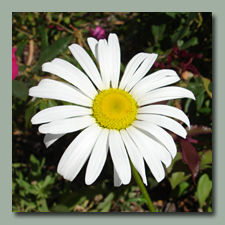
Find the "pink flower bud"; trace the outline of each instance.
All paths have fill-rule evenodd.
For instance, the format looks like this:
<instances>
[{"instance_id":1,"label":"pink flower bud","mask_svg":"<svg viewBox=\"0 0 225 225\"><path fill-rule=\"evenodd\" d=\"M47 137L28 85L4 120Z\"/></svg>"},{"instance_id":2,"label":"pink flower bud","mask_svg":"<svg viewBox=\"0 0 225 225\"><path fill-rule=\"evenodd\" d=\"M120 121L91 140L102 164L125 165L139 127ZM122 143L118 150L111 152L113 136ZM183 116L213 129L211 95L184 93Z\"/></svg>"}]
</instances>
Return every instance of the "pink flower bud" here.
<instances>
[{"instance_id":1,"label":"pink flower bud","mask_svg":"<svg viewBox=\"0 0 225 225\"><path fill-rule=\"evenodd\" d=\"M98 25L95 29L91 28L89 28L90 30L91 35L98 40L101 39L103 39L107 37L107 36L104 29L99 26Z\"/></svg>"},{"instance_id":2,"label":"pink flower bud","mask_svg":"<svg viewBox=\"0 0 225 225\"><path fill-rule=\"evenodd\" d=\"M16 48L12 48L12 79L13 81L18 74L18 66L15 54L15 52L17 49Z\"/></svg>"}]
</instances>

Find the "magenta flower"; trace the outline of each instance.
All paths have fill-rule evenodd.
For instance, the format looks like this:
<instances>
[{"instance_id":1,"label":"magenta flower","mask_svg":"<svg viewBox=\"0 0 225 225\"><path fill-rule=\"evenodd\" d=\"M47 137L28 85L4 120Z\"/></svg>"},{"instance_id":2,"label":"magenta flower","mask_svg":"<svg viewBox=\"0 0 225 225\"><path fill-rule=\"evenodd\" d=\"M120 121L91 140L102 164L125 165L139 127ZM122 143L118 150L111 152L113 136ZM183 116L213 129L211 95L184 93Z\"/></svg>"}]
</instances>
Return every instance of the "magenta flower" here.
<instances>
[{"instance_id":1,"label":"magenta flower","mask_svg":"<svg viewBox=\"0 0 225 225\"><path fill-rule=\"evenodd\" d=\"M95 29L91 28L89 28L90 30L91 35L98 40L106 38L107 36L104 29L99 26L98 25Z\"/></svg>"},{"instance_id":2,"label":"magenta flower","mask_svg":"<svg viewBox=\"0 0 225 225\"><path fill-rule=\"evenodd\" d=\"M18 74L18 66L15 54L15 52L17 49L12 47L12 79L13 81Z\"/></svg>"}]
</instances>

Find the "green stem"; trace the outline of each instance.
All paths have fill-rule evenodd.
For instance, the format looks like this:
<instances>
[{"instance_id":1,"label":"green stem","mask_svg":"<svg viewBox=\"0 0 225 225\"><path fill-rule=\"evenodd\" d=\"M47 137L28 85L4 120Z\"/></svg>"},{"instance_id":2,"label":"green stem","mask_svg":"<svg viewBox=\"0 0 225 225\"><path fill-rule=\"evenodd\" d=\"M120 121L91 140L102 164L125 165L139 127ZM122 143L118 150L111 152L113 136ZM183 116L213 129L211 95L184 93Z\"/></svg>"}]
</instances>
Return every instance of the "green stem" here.
<instances>
[{"instance_id":1,"label":"green stem","mask_svg":"<svg viewBox=\"0 0 225 225\"><path fill-rule=\"evenodd\" d=\"M205 212L209 212L209 208L212 197L212 191L211 191L206 201Z\"/></svg>"},{"instance_id":2,"label":"green stem","mask_svg":"<svg viewBox=\"0 0 225 225\"><path fill-rule=\"evenodd\" d=\"M49 212L49 211L46 199L44 198L43 198L40 200L40 204L41 202L43 212Z\"/></svg>"},{"instance_id":3,"label":"green stem","mask_svg":"<svg viewBox=\"0 0 225 225\"><path fill-rule=\"evenodd\" d=\"M147 202L148 207L150 212L155 212L155 209L151 200L150 196L149 196L144 184L143 184L142 180L139 175L137 171L131 162L131 168L134 178L138 185L144 197Z\"/></svg>"},{"instance_id":4,"label":"green stem","mask_svg":"<svg viewBox=\"0 0 225 225\"><path fill-rule=\"evenodd\" d=\"M53 24L54 24L58 26L59 26L65 30L69 33L73 34L75 33L71 30L62 25L58 22L56 22L52 20L52 21L49 22Z\"/></svg>"}]
</instances>

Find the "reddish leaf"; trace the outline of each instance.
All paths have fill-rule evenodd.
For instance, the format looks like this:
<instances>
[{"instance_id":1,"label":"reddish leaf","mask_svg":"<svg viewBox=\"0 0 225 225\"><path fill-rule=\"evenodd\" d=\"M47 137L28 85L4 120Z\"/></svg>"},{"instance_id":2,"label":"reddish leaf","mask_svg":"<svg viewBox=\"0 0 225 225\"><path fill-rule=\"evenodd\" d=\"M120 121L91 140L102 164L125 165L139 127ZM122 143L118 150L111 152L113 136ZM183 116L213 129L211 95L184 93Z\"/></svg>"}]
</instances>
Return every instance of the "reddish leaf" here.
<instances>
[{"instance_id":1,"label":"reddish leaf","mask_svg":"<svg viewBox=\"0 0 225 225\"><path fill-rule=\"evenodd\" d=\"M187 163L188 166L191 172L193 181L195 184L195 178L198 174L200 167L200 158L196 150L195 151L195 147L191 145L188 141L184 139L180 139L180 141L182 152L182 158L185 163Z\"/></svg>"},{"instance_id":2,"label":"reddish leaf","mask_svg":"<svg viewBox=\"0 0 225 225\"><path fill-rule=\"evenodd\" d=\"M189 137L192 136L190 137L196 136L202 134L208 134L212 133L212 129L210 127L202 126L195 125L191 125L190 129L187 129L187 132Z\"/></svg>"}]
</instances>

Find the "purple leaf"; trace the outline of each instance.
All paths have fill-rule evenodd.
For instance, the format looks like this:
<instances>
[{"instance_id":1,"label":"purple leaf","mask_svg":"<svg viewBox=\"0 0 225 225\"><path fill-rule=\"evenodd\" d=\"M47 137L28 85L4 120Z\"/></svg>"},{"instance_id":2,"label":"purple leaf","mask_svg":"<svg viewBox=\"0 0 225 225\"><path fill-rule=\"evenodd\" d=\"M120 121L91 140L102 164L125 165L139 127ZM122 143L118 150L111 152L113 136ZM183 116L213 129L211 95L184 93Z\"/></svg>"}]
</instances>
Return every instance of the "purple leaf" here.
<instances>
[{"instance_id":1,"label":"purple leaf","mask_svg":"<svg viewBox=\"0 0 225 225\"><path fill-rule=\"evenodd\" d=\"M190 145L192 144L188 142L188 141L184 139L180 139L180 143L182 151L182 158L183 160L188 166L192 175L193 182L195 183L195 178L198 174L200 167L200 158L194 146Z\"/></svg>"}]
</instances>

